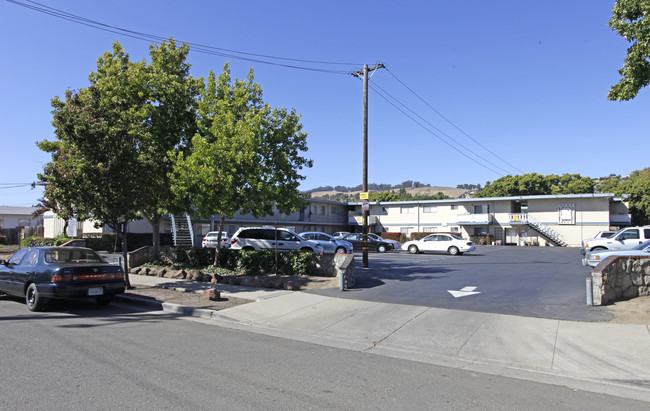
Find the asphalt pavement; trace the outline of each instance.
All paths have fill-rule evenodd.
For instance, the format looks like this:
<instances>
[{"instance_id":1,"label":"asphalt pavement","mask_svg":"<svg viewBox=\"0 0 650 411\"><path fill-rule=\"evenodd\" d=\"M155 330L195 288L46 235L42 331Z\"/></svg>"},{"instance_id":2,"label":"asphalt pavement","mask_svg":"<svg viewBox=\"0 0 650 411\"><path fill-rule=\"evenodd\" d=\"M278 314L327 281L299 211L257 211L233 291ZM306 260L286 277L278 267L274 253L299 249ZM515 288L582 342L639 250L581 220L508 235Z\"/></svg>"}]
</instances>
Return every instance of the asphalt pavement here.
<instances>
[{"instance_id":1,"label":"asphalt pavement","mask_svg":"<svg viewBox=\"0 0 650 411\"><path fill-rule=\"evenodd\" d=\"M584 322L471 311L415 305L398 304L342 298L348 291L339 291L341 297L311 293L202 283L190 284L182 282L186 292L215 286L222 295L248 299L255 302L217 311L180 306L173 304L162 304L163 310L185 315L211 324L305 342L474 371L597 392L650 402L650 323L641 325L600 322ZM134 275L130 275L131 284L151 286L170 285L180 280ZM121 296L122 301L133 297Z\"/></svg>"}]
</instances>

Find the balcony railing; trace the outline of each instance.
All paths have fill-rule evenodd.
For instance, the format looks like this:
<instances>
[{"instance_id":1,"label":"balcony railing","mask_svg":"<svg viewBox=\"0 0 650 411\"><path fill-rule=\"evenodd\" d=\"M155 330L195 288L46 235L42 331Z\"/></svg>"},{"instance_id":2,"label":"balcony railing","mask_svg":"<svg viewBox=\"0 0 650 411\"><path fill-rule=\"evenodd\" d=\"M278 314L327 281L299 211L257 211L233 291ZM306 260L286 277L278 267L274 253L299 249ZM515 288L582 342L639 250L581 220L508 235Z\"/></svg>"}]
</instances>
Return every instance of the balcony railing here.
<instances>
[{"instance_id":1,"label":"balcony railing","mask_svg":"<svg viewBox=\"0 0 650 411\"><path fill-rule=\"evenodd\" d=\"M457 219L456 222L460 224L489 224L492 220L492 215L488 213L483 213L479 214L461 214L457 215Z\"/></svg>"},{"instance_id":2,"label":"balcony railing","mask_svg":"<svg viewBox=\"0 0 650 411\"><path fill-rule=\"evenodd\" d=\"M528 219L528 214L526 213L513 213L509 214L509 222L512 223L527 223Z\"/></svg>"}]
</instances>

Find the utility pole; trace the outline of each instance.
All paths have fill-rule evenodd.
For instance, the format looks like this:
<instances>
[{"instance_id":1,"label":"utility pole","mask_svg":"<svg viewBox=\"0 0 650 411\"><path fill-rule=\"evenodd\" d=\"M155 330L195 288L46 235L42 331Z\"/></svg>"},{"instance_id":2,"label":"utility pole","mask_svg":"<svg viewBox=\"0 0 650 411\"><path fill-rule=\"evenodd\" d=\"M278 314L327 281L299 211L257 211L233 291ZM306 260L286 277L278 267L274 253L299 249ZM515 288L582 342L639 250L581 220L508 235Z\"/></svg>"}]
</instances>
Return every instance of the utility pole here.
<instances>
[{"instance_id":1,"label":"utility pole","mask_svg":"<svg viewBox=\"0 0 650 411\"><path fill-rule=\"evenodd\" d=\"M363 108L364 109L363 118L363 192L368 194L368 78L369 72L386 67L381 62L369 69L367 64L364 64L364 70L351 73L356 77L363 76ZM362 268L368 268L368 226L369 204L363 207L363 227L362 231L363 235L362 248Z\"/></svg>"}]
</instances>

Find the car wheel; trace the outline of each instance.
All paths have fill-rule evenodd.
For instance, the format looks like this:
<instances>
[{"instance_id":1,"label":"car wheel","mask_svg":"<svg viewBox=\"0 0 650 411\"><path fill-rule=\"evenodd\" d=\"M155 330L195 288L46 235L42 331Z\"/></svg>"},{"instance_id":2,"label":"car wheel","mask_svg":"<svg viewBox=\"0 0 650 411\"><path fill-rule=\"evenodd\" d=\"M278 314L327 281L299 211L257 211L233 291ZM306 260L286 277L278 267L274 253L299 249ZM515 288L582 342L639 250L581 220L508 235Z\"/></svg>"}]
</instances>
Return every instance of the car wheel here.
<instances>
[{"instance_id":1,"label":"car wheel","mask_svg":"<svg viewBox=\"0 0 650 411\"><path fill-rule=\"evenodd\" d=\"M45 299L40 296L37 289L36 284L33 283L29 285L26 294L26 302L27 308L31 311L41 311L44 307L46 302Z\"/></svg>"},{"instance_id":2,"label":"car wheel","mask_svg":"<svg viewBox=\"0 0 650 411\"><path fill-rule=\"evenodd\" d=\"M253 247L245 247L241 249L244 251L255 251Z\"/></svg>"},{"instance_id":3,"label":"car wheel","mask_svg":"<svg viewBox=\"0 0 650 411\"><path fill-rule=\"evenodd\" d=\"M340 254L346 254L346 249L343 247L337 247L335 251L335 253Z\"/></svg>"},{"instance_id":4,"label":"car wheel","mask_svg":"<svg viewBox=\"0 0 650 411\"><path fill-rule=\"evenodd\" d=\"M419 250L417 246L413 244L414 245L410 245L408 248L409 253L414 254L420 253L419 252Z\"/></svg>"},{"instance_id":5,"label":"car wheel","mask_svg":"<svg viewBox=\"0 0 650 411\"><path fill-rule=\"evenodd\" d=\"M101 306L104 306L109 304L112 300L113 296L99 296L95 298L97 304Z\"/></svg>"},{"instance_id":6,"label":"car wheel","mask_svg":"<svg viewBox=\"0 0 650 411\"><path fill-rule=\"evenodd\" d=\"M454 246L453 246L448 249L448 253L451 255L459 255L460 253L458 248Z\"/></svg>"},{"instance_id":7,"label":"car wheel","mask_svg":"<svg viewBox=\"0 0 650 411\"><path fill-rule=\"evenodd\" d=\"M382 253L386 252L387 251L387 247L385 245L381 244L377 246L377 252Z\"/></svg>"}]
</instances>

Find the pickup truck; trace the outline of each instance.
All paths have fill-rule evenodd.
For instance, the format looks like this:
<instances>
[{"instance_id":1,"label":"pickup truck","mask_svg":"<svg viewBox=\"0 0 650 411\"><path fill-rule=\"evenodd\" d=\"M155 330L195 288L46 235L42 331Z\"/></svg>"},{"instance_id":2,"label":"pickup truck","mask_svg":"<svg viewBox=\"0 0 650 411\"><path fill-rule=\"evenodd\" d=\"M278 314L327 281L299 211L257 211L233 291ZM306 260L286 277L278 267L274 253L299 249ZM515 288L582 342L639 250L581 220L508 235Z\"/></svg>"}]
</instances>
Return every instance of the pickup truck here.
<instances>
[{"instance_id":1,"label":"pickup truck","mask_svg":"<svg viewBox=\"0 0 650 411\"><path fill-rule=\"evenodd\" d=\"M627 250L635 247L647 240L650 240L650 226L645 226L641 227L627 227L620 230L613 234L612 236L604 238L592 238L583 240L582 243L581 253L584 255L590 251L617 250Z\"/></svg>"}]
</instances>

